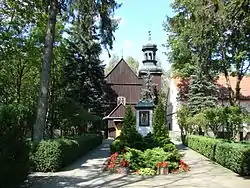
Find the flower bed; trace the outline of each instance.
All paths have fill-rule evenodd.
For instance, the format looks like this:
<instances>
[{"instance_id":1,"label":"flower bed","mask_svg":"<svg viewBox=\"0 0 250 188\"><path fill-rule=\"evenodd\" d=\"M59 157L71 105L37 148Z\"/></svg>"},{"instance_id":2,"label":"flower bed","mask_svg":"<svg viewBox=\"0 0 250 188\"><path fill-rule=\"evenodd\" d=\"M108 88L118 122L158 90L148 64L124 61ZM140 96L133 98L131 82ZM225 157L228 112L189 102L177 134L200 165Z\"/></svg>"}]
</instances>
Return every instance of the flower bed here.
<instances>
[{"instance_id":1,"label":"flower bed","mask_svg":"<svg viewBox=\"0 0 250 188\"><path fill-rule=\"evenodd\" d=\"M120 150L113 153L109 158L104 170L116 173L134 174L141 175L168 175L169 173L173 173L188 172L191 168L181 159L181 155L175 147L174 145L170 147L170 142L167 147L157 147L144 150L145 151L133 148L126 147ZM166 148L171 148L171 151L166 151Z\"/></svg>"}]
</instances>

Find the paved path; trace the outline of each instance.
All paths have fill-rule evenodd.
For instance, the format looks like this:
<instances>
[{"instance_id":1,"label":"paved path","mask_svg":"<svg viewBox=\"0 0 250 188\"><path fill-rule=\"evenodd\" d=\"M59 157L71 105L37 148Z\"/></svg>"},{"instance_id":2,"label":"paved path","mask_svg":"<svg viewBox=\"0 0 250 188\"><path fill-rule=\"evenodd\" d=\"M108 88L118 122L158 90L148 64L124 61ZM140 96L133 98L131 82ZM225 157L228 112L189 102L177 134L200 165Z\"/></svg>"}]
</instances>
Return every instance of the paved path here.
<instances>
[{"instance_id":1,"label":"paved path","mask_svg":"<svg viewBox=\"0 0 250 188\"><path fill-rule=\"evenodd\" d=\"M250 179L240 177L236 174L212 162L206 158L190 149L185 147L182 145L178 145L181 152L185 155L183 159L191 166L191 171L185 174L173 174L165 176L146 177L127 175L103 173L101 170L103 165L107 158L109 153L109 145L112 140L105 140L101 146L89 154L80 159L72 165L65 169L64 171L55 173L36 173L31 175L30 178L34 183L29 186L33 188L83 188L117 188L121 187L126 188L159 188L170 187L193 188L233 188L237 187L242 188L250 188Z\"/></svg>"}]
</instances>

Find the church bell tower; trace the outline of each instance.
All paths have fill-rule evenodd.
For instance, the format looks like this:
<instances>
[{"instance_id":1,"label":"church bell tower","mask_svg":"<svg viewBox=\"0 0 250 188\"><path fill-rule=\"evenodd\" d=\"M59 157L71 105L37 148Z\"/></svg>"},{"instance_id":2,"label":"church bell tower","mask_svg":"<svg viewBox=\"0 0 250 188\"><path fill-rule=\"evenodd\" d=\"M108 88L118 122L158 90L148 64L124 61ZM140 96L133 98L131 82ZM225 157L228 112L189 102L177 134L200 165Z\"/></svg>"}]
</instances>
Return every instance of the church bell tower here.
<instances>
[{"instance_id":1,"label":"church bell tower","mask_svg":"<svg viewBox=\"0 0 250 188\"><path fill-rule=\"evenodd\" d=\"M143 45L142 50L144 57L142 63L143 64L139 70L139 77L142 77L146 75L149 71L152 77L152 81L156 84L157 84L157 89L160 90L161 86L161 76L163 73L161 66L160 67L157 63L156 56L157 49L157 45L152 43L151 40L151 31L149 31L148 34L148 43L145 45Z\"/></svg>"}]
</instances>

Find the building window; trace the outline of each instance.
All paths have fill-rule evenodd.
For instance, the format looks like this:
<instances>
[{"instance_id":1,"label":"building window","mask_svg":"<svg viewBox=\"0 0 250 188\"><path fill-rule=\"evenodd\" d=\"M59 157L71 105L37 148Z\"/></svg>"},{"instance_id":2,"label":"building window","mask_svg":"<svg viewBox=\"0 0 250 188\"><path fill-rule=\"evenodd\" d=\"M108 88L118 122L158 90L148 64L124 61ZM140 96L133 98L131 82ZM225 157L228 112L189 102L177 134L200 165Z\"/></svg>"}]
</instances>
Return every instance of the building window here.
<instances>
[{"instance_id":1,"label":"building window","mask_svg":"<svg viewBox=\"0 0 250 188\"><path fill-rule=\"evenodd\" d=\"M126 103L126 98L122 96L119 96L117 99L117 104L118 106L121 102L125 107Z\"/></svg>"},{"instance_id":2,"label":"building window","mask_svg":"<svg viewBox=\"0 0 250 188\"><path fill-rule=\"evenodd\" d=\"M152 60L152 53L149 53L149 59Z\"/></svg>"}]
</instances>

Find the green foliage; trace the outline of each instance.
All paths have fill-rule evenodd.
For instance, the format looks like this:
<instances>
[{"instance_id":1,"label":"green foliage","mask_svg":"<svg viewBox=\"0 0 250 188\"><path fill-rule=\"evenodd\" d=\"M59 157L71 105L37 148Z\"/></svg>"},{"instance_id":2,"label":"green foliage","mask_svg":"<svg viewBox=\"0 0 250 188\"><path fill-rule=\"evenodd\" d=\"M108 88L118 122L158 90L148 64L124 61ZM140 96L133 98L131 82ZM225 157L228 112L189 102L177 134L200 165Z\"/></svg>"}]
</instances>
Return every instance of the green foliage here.
<instances>
[{"instance_id":1,"label":"green foliage","mask_svg":"<svg viewBox=\"0 0 250 188\"><path fill-rule=\"evenodd\" d=\"M126 145L125 145L124 141L121 140L117 138L111 143L110 148L111 153L120 152L121 152L123 148L125 148Z\"/></svg>"},{"instance_id":2,"label":"green foliage","mask_svg":"<svg viewBox=\"0 0 250 188\"><path fill-rule=\"evenodd\" d=\"M249 42L248 37L250 11L246 8L248 2L240 0L230 1L217 1L209 0L205 2L198 0L175 0L172 4L175 14L172 18L168 18L164 28L169 35L166 47L170 48L168 55L169 59L172 63L172 68L175 75L182 77L190 77L194 72L203 71L207 75L222 74L228 79L230 75L235 76L237 80L234 85L227 80L228 93L228 97L230 104L234 104L239 101L240 95L240 84L242 79L249 70Z\"/></svg>"},{"instance_id":3,"label":"green foliage","mask_svg":"<svg viewBox=\"0 0 250 188\"><path fill-rule=\"evenodd\" d=\"M35 147L34 152L32 155L32 164L34 168L34 170L44 172L52 172L57 171L69 164L75 160L79 157L87 153L87 152L101 144L102 140L101 136L97 135L84 135L79 137L71 138L62 138L51 140L42 141L38 143Z\"/></svg>"},{"instance_id":4,"label":"green foliage","mask_svg":"<svg viewBox=\"0 0 250 188\"><path fill-rule=\"evenodd\" d=\"M201 74L203 73L199 73L196 75L192 75L191 78L189 86L188 99L188 104L191 114L193 115L200 112L205 109L208 108L214 107L216 106L218 101L217 96L218 90L213 81L210 77L210 79L205 75Z\"/></svg>"},{"instance_id":5,"label":"green foliage","mask_svg":"<svg viewBox=\"0 0 250 188\"><path fill-rule=\"evenodd\" d=\"M156 166L157 162L164 161L168 161L169 157L168 159L168 153L167 153L162 149L164 148L156 147L158 148L149 149L145 150L143 154L143 159L144 157L145 161L147 161L145 165L146 165L147 168L156 169Z\"/></svg>"},{"instance_id":6,"label":"green foliage","mask_svg":"<svg viewBox=\"0 0 250 188\"><path fill-rule=\"evenodd\" d=\"M188 135L187 138L187 146L198 152L211 159L214 159L215 155L214 157L216 146L219 141L218 139L215 139L207 137L202 136Z\"/></svg>"},{"instance_id":7,"label":"green foliage","mask_svg":"<svg viewBox=\"0 0 250 188\"><path fill-rule=\"evenodd\" d=\"M23 119L25 118L24 114L26 109L20 105L8 105L4 106L0 106L0 167L0 182L2 187L19 187L19 184L27 177L29 169L29 149L28 145L25 140L26 140L24 136L26 128Z\"/></svg>"},{"instance_id":8,"label":"green foliage","mask_svg":"<svg viewBox=\"0 0 250 188\"><path fill-rule=\"evenodd\" d=\"M156 170L154 170L150 168L140 168L138 174L144 176L151 176L156 175Z\"/></svg>"},{"instance_id":9,"label":"green foliage","mask_svg":"<svg viewBox=\"0 0 250 188\"><path fill-rule=\"evenodd\" d=\"M177 114L177 119L181 132L181 138L183 143L185 141L184 136L191 132L192 132L192 127L189 126L189 122L190 112L188 105L184 104L177 110L176 116Z\"/></svg>"},{"instance_id":10,"label":"green foliage","mask_svg":"<svg viewBox=\"0 0 250 188\"><path fill-rule=\"evenodd\" d=\"M183 105L177 112L177 116L178 122L181 128L185 130L185 134L189 133L190 134L197 133L197 128L200 127L206 132L211 131L213 132L214 136L218 138L221 134L222 133L223 138L225 138L229 140L235 140L237 135L242 128L242 124L247 121L249 117L248 113L243 110L240 106L223 106L211 108L207 108L204 110L192 116L190 110L187 106Z\"/></svg>"},{"instance_id":11,"label":"green foliage","mask_svg":"<svg viewBox=\"0 0 250 188\"><path fill-rule=\"evenodd\" d=\"M215 160L220 164L223 166L224 166L241 175L250 175L250 146L248 145L231 143L227 143L223 142L224 143L218 143L216 147L215 156Z\"/></svg>"},{"instance_id":12,"label":"green foliage","mask_svg":"<svg viewBox=\"0 0 250 188\"><path fill-rule=\"evenodd\" d=\"M168 143L170 144L166 144L163 146L163 150L166 152L171 152L177 150L176 146L172 143Z\"/></svg>"},{"instance_id":13,"label":"green foliage","mask_svg":"<svg viewBox=\"0 0 250 188\"><path fill-rule=\"evenodd\" d=\"M130 106L126 107L126 109L124 119L122 126L121 137L126 140L131 139L131 134L135 134L137 132L136 129L136 117L135 117L133 108Z\"/></svg>"},{"instance_id":14,"label":"green foliage","mask_svg":"<svg viewBox=\"0 0 250 188\"><path fill-rule=\"evenodd\" d=\"M160 100L157 105L155 109L154 108L153 121L153 134L157 137L167 137L169 136L168 129L166 125L166 113L165 108L161 100Z\"/></svg>"},{"instance_id":15,"label":"green foliage","mask_svg":"<svg viewBox=\"0 0 250 188\"><path fill-rule=\"evenodd\" d=\"M233 143L226 142L222 140L205 137L202 136L188 135L186 139L186 144L191 148L205 156L215 161L225 167L230 169L235 172L241 175L250 175L250 154L250 148L249 144Z\"/></svg>"},{"instance_id":16,"label":"green foliage","mask_svg":"<svg viewBox=\"0 0 250 188\"><path fill-rule=\"evenodd\" d=\"M144 166L145 160L143 157L143 152L139 150L131 148L129 148L125 154L124 158L128 161L130 165L130 169L132 170L136 170Z\"/></svg>"}]
</instances>

